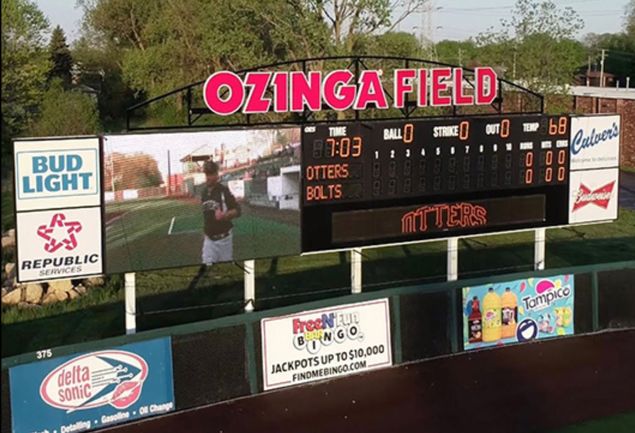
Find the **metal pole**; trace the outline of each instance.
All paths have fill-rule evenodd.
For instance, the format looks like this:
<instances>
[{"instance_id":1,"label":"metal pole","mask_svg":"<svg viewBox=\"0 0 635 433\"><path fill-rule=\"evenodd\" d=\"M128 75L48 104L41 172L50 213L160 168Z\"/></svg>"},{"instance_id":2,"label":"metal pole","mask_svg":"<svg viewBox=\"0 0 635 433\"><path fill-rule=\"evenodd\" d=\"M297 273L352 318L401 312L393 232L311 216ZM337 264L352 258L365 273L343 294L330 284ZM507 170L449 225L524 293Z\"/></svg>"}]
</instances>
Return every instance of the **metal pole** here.
<instances>
[{"instance_id":1,"label":"metal pole","mask_svg":"<svg viewBox=\"0 0 635 433\"><path fill-rule=\"evenodd\" d=\"M456 281L458 278L458 237L453 237L447 239L447 281Z\"/></svg>"},{"instance_id":2,"label":"metal pole","mask_svg":"<svg viewBox=\"0 0 635 433\"><path fill-rule=\"evenodd\" d=\"M170 150L167 151L168 171L168 183L167 194L169 197L172 193L171 176L171 165Z\"/></svg>"},{"instance_id":3,"label":"metal pole","mask_svg":"<svg viewBox=\"0 0 635 433\"><path fill-rule=\"evenodd\" d=\"M604 87L604 73L605 53L606 49L602 49L601 60L600 82L600 87Z\"/></svg>"},{"instance_id":4,"label":"metal pole","mask_svg":"<svg viewBox=\"0 0 635 433\"><path fill-rule=\"evenodd\" d=\"M599 287L598 274L596 270L592 274L592 328L594 332L600 330L599 311Z\"/></svg>"},{"instance_id":5,"label":"metal pole","mask_svg":"<svg viewBox=\"0 0 635 433\"><path fill-rule=\"evenodd\" d=\"M136 284L135 273L125 273L125 316L126 334L132 334L136 333Z\"/></svg>"},{"instance_id":6,"label":"metal pole","mask_svg":"<svg viewBox=\"0 0 635 433\"><path fill-rule=\"evenodd\" d=\"M245 305L244 310L248 313L254 311L255 295L255 260L245 260L244 263L244 297Z\"/></svg>"},{"instance_id":7,"label":"metal pole","mask_svg":"<svg viewBox=\"0 0 635 433\"><path fill-rule=\"evenodd\" d=\"M362 292L362 248L355 248L350 251L351 259L351 294L358 294Z\"/></svg>"},{"instance_id":8,"label":"metal pole","mask_svg":"<svg viewBox=\"0 0 635 433\"><path fill-rule=\"evenodd\" d=\"M546 228L540 228L535 230L534 256L534 270L545 270L545 248Z\"/></svg>"}]
</instances>

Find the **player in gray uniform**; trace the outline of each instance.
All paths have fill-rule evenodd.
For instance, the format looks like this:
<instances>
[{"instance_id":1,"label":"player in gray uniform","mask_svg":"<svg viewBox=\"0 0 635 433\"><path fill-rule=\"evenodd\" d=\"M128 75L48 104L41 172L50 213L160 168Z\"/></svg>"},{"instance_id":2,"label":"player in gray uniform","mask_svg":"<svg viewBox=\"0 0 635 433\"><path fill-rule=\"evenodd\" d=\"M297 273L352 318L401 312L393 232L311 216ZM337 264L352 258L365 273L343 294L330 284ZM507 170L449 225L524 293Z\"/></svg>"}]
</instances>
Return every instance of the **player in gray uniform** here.
<instances>
[{"instance_id":1,"label":"player in gray uniform","mask_svg":"<svg viewBox=\"0 0 635 433\"><path fill-rule=\"evenodd\" d=\"M240 216L242 210L228 187L219 183L219 166L210 159L204 163L204 171L206 175L206 185L201 194L201 198L204 222L204 238L202 250L202 264L211 265L215 263L233 261L233 251L232 220Z\"/></svg>"}]
</instances>

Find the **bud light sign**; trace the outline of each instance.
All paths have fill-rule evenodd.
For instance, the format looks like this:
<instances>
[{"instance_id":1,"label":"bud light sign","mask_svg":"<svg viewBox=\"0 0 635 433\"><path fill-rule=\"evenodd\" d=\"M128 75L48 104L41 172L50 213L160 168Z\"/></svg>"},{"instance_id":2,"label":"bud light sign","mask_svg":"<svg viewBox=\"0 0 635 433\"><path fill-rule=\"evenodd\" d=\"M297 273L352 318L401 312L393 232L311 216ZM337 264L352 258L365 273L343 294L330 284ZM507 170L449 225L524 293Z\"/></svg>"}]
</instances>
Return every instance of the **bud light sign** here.
<instances>
[{"instance_id":1,"label":"bud light sign","mask_svg":"<svg viewBox=\"0 0 635 433\"><path fill-rule=\"evenodd\" d=\"M15 162L16 210L20 211L53 208L87 206L96 206L100 204L100 181L99 177L100 161L99 139L95 137L76 138L24 141L15 141Z\"/></svg>"},{"instance_id":2,"label":"bud light sign","mask_svg":"<svg viewBox=\"0 0 635 433\"><path fill-rule=\"evenodd\" d=\"M50 432L67 433L91 430L143 417L171 411L175 408L172 377L171 343L169 337L125 346L118 348L59 358L15 367L10 370L13 433Z\"/></svg>"}]
</instances>

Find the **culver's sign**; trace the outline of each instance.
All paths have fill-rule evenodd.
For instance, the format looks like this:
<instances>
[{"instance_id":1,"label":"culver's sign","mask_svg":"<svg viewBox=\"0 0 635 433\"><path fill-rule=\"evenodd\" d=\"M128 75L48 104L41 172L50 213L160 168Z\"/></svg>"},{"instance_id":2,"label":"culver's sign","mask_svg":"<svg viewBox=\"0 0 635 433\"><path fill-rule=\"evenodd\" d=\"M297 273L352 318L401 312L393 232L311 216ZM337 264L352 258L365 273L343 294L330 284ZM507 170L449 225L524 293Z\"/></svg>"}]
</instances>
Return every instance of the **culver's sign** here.
<instances>
[{"instance_id":1,"label":"culver's sign","mask_svg":"<svg viewBox=\"0 0 635 433\"><path fill-rule=\"evenodd\" d=\"M13 433L47 432L72 433L102 428L118 423L175 410L172 373L171 342L169 338L162 338L99 351L56 358L19 366L9 369Z\"/></svg>"},{"instance_id":2,"label":"culver's sign","mask_svg":"<svg viewBox=\"0 0 635 433\"><path fill-rule=\"evenodd\" d=\"M87 206L96 206L100 204L100 154L99 139L94 137L41 140L23 140L14 142L16 201L16 211Z\"/></svg>"},{"instance_id":3,"label":"culver's sign","mask_svg":"<svg viewBox=\"0 0 635 433\"><path fill-rule=\"evenodd\" d=\"M617 167L619 164L619 151L621 124L619 115L609 115L605 116L590 116L572 117L570 154L571 158L571 170L579 170L597 168L606 168Z\"/></svg>"}]
</instances>

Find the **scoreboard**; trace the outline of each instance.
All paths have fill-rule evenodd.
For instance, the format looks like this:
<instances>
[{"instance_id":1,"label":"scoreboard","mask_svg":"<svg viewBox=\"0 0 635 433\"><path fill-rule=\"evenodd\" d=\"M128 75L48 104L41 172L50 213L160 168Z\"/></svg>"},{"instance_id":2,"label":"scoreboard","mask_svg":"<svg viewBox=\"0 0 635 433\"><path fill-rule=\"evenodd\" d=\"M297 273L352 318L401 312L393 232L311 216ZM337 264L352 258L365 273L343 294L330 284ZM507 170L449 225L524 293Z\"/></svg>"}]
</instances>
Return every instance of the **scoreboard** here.
<instances>
[{"instance_id":1,"label":"scoreboard","mask_svg":"<svg viewBox=\"0 0 635 433\"><path fill-rule=\"evenodd\" d=\"M520 229L568 224L570 116L514 115L473 117L468 119L453 118L388 121L365 121L304 125L302 133L302 250L306 252Z\"/></svg>"}]
</instances>

